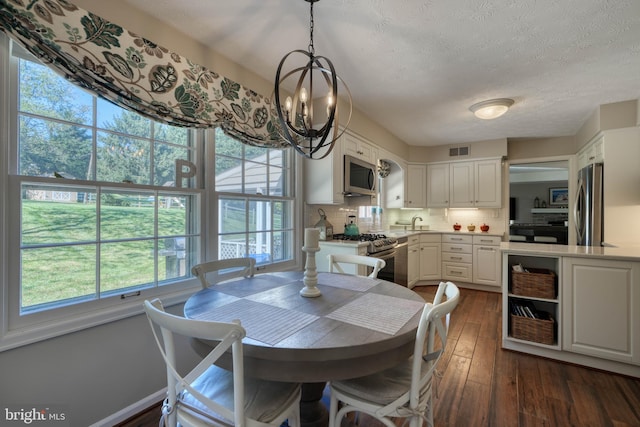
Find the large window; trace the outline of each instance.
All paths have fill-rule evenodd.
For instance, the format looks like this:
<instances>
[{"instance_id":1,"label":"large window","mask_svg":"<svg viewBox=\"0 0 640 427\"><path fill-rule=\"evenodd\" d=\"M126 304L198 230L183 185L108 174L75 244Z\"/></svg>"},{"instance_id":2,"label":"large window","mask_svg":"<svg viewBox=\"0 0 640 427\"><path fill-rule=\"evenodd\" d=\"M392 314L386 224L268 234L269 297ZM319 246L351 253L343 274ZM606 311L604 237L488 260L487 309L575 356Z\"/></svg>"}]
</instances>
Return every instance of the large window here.
<instances>
[{"instance_id":1,"label":"large window","mask_svg":"<svg viewBox=\"0 0 640 427\"><path fill-rule=\"evenodd\" d=\"M9 157L8 203L10 242L17 243L9 246L9 309L11 326L26 325L95 308L117 305L131 297L157 295L176 290L166 285L180 284L191 277L190 267L200 260L202 187L198 177L184 171L199 169L202 161L200 142L202 132L157 123L101 99L75 86L13 46L10 68L11 99L4 104L10 106Z\"/></svg>"},{"instance_id":2,"label":"large window","mask_svg":"<svg viewBox=\"0 0 640 427\"><path fill-rule=\"evenodd\" d=\"M288 262L294 259L293 247L294 237L293 221L294 203L292 187L292 150L281 150L253 147L241 144L219 130L216 130L215 185L218 204L218 258L223 259L248 256L256 258L258 267L266 264Z\"/></svg>"},{"instance_id":3,"label":"large window","mask_svg":"<svg viewBox=\"0 0 640 427\"><path fill-rule=\"evenodd\" d=\"M0 350L140 312L142 299L159 296L168 302L181 302L198 284L189 271L194 264L206 260L248 256L255 257L260 269L296 267L294 214L300 207L294 196L294 160L292 150L276 150L245 145L218 130L200 131L174 127L152 121L91 94L65 80L19 48L7 49L8 39L0 33L0 86L9 89L0 93L0 183L4 189L0 197L0 231L6 232L8 245L1 247L3 271L0 302L7 315L0 318ZM205 140L211 140L213 150L205 149Z\"/></svg>"}]
</instances>

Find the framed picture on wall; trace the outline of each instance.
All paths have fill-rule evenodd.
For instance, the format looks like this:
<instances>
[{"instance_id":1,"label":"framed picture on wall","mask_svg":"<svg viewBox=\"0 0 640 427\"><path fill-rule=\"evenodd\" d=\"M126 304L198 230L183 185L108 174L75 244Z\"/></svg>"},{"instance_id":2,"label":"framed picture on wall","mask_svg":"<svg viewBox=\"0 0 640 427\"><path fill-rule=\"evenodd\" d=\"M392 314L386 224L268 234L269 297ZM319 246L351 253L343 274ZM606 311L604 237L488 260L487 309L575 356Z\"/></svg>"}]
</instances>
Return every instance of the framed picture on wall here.
<instances>
[{"instance_id":1,"label":"framed picture on wall","mask_svg":"<svg viewBox=\"0 0 640 427\"><path fill-rule=\"evenodd\" d=\"M549 206L568 206L568 188L549 188Z\"/></svg>"}]
</instances>

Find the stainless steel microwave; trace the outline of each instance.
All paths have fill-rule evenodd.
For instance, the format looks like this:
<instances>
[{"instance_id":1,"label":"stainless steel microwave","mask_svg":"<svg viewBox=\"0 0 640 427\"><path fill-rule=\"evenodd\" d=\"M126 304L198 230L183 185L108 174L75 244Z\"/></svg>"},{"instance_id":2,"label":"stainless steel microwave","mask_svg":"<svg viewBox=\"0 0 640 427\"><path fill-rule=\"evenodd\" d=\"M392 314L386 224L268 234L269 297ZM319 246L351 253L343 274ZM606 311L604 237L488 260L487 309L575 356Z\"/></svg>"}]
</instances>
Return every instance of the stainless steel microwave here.
<instances>
[{"instance_id":1,"label":"stainless steel microwave","mask_svg":"<svg viewBox=\"0 0 640 427\"><path fill-rule=\"evenodd\" d=\"M344 196L375 196L376 192L377 170L376 166L365 161L356 158L349 155L344 155L344 179L345 177L344 192Z\"/></svg>"}]
</instances>

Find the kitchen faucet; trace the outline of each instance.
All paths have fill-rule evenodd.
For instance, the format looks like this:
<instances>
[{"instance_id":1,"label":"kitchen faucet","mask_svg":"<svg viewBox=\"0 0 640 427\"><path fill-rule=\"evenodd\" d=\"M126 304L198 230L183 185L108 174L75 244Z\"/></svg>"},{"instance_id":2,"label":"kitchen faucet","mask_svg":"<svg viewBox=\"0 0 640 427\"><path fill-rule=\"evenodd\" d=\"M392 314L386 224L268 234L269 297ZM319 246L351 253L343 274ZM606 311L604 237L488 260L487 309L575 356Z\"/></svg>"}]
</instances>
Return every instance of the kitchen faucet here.
<instances>
[{"instance_id":1,"label":"kitchen faucet","mask_svg":"<svg viewBox=\"0 0 640 427\"><path fill-rule=\"evenodd\" d=\"M424 221L423 220L420 216L416 215L412 217L411 222L412 227L412 231L415 231L415 222L418 218L420 221Z\"/></svg>"}]
</instances>

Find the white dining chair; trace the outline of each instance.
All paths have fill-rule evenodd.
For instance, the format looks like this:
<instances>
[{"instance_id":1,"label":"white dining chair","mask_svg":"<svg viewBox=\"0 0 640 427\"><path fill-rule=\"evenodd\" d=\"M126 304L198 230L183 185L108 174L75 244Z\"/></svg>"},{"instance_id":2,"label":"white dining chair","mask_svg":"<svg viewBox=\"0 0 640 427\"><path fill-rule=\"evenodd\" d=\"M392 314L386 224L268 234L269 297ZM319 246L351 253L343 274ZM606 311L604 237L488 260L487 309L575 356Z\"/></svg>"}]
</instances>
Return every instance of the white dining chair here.
<instances>
[{"instance_id":1,"label":"white dining chair","mask_svg":"<svg viewBox=\"0 0 640 427\"><path fill-rule=\"evenodd\" d=\"M376 278L380 270L386 266L386 262L383 260L378 258L361 255L345 254L328 254L330 272L336 272L346 274L341 264L347 264L354 265L357 271L359 266L371 267L372 269L371 273L366 276L370 278Z\"/></svg>"},{"instance_id":2,"label":"white dining chair","mask_svg":"<svg viewBox=\"0 0 640 427\"><path fill-rule=\"evenodd\" d=\"M459 300L459 288L451 282L440 282L434 302L425 304L417 330L413 356L403 363L379 373L353 379L330 382L330 412L329 427L340 426L345 415L351 412L362 412L376 418L389 427L397 426L390 417L409 419L411 427L422 426L424 420L428 426L433 427L433 379L436 366L445 350L450 317ZM445 295L447 300L441 301Z\"/></svg>"},{"instance_id":3,"label":"white dining chair","mask_svg":"<svg viewBox=\"0 0 640 427\"><path fill-rule=\"evenodd\" d=\"M233 258L220 260L216 260L194 265L191 270L193 275L199 278L204 289L212 285L211 284L238 277L252 277L254 273L256 261L253 257L247 257L243 258Z\"/></svg>"},{"instance_id":4,"label":"white dining chair","mask_svg":"<svg viewBox=\"0 0 640 427\"><path fill-rule=\"evenodd\" d=\"M196 426L229 425L251 427L279 426L287 420L290 426L300 427L300 409L301 384L261 380L244 377L244 366L242 340L246 333L241 324L188 319L166 313L160 300L144 301L144 308L149 320L155 339L166 364L167 382L167 397L163 404L160 426ZM217 342L209 354L204 358L184 376L177 372L174 342L174 334L200 339L207 340L211 343ZM230 349L232 360L232 371L217 367L214 363ZM161 330L161 341L156 329Z\"/></svg>"}]
</instances>

